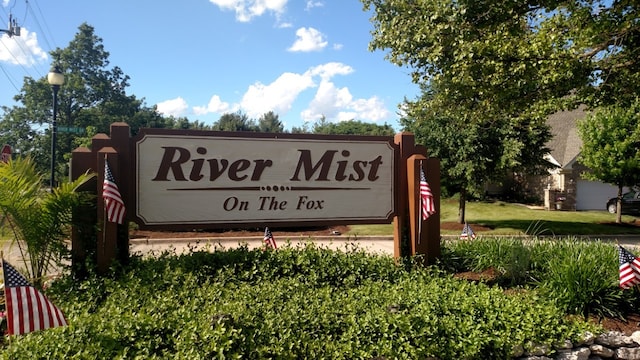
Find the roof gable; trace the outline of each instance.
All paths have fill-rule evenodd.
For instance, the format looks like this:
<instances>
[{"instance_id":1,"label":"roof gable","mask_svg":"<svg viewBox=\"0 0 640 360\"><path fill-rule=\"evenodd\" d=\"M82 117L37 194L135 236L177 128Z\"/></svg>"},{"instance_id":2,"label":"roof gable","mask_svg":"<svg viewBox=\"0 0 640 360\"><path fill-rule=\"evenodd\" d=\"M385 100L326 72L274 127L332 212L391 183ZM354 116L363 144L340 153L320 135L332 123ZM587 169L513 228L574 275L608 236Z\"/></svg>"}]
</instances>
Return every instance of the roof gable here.
<instances>
[{"instance_id":1,"label":"roof gable","mask_svg":"<svg viewBox=\"0 0 640 360\"><path fill-rule=\"evenodd\" d=\"M575 160L579 154L582 145L582 141L578 133L577 124L578 120L584 118L587 114L584 105L578 108L570 111L563 111L552 114L547 118L547 123L550 127L552 138L546 143L547 147L551 150L550 155L563 167L565 167Z\"/></svg>"}]
</instances>

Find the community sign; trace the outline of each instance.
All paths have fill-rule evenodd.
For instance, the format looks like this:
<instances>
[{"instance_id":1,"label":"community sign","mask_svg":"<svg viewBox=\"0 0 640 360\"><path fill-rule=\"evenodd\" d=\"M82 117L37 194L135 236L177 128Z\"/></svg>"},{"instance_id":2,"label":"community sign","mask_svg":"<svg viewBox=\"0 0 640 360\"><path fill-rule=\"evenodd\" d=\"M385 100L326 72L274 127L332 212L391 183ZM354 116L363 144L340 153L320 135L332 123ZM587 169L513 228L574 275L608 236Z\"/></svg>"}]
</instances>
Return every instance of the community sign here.
<instances>
[{"instance_id":1,"label":"community sign","mask_svg":"<svg viewBox=\"0 0 640 360\"><path fill-rule=\"evenodd\" d=\"M136 216L141 225L197 224L218 227L231 227L235 224L263 224L390 223L395 212L397 149L392 137L378 136L329 136L282 134L206 132L187 131L179 133L144 128L134 141L135 163L135 188Z\"/></svg>"}]
</instances>

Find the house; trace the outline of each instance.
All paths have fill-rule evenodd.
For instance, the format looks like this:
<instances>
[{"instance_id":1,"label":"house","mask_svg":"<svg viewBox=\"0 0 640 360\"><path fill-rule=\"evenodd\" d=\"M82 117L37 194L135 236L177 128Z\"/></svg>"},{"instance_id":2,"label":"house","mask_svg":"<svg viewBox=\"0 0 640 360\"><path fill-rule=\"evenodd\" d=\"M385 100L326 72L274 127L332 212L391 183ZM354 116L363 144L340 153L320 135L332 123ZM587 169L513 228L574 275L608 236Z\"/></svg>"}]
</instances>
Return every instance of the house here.
<instances>
[{"instance_id":1,"label":"house","mask_svg":"<svg viewBox=\"0 0 640 360\"><path fill-rule=\"evenodd\" d=\"M583 118L588 114L583 106L574 110L555 113L548 118L548 123L553 137L547 143L547 147L551 150L546 159L558 167L550 170L547 176L537 176L530 180L530 184L535 192L542 195L545 209L580 210L605 210L607 200L617 195L617 187L603 182L587 180L583 177L583 173L590 170L579 162L579 155L582 144L577 127L578 120Z\"/></svg>"}]
</instances>

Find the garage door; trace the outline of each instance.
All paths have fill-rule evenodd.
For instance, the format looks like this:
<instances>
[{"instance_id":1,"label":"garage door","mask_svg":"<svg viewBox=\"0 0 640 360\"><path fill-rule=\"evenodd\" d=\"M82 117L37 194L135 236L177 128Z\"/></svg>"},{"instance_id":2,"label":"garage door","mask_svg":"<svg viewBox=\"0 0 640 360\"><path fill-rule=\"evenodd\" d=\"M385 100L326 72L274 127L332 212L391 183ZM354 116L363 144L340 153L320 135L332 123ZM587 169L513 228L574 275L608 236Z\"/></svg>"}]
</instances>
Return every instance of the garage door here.
<instances>
[{"instance_id":1,"label":"garage door","mask_svg":"<svg viewBox=\"0 0 640 360\"><path fill-rule=\"evenodd\" d=\"M613 197L617 196L617 187L606 183L583 180L578 180L576 186L576 210L605 210L607 200Z\"/></svg>"}]
</instances>

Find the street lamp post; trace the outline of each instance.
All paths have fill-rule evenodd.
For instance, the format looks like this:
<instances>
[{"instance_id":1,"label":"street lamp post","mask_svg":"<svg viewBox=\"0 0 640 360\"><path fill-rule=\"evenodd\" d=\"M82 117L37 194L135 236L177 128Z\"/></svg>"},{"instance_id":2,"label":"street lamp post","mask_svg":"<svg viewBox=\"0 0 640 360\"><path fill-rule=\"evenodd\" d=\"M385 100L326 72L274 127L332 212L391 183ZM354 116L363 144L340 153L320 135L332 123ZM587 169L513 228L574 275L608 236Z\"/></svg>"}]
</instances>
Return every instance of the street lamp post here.
<instances>
[{"instance_id":1,"label":"street lamp post","mask_svg":"<svg viewBox=\"0 0 640 360\"><path fill-rule=\"evenodd\" d=\"M53 105L52 128L51 157L50 172L51 170L50 179L50 184L52 190L55 184L55 165L57 134L57 112L58 102L57 95L61 85L64 83L64 76L58 66L54 66L48 74L47 79L52 88L53 92Z\"/></svg>"}]
</instances>

